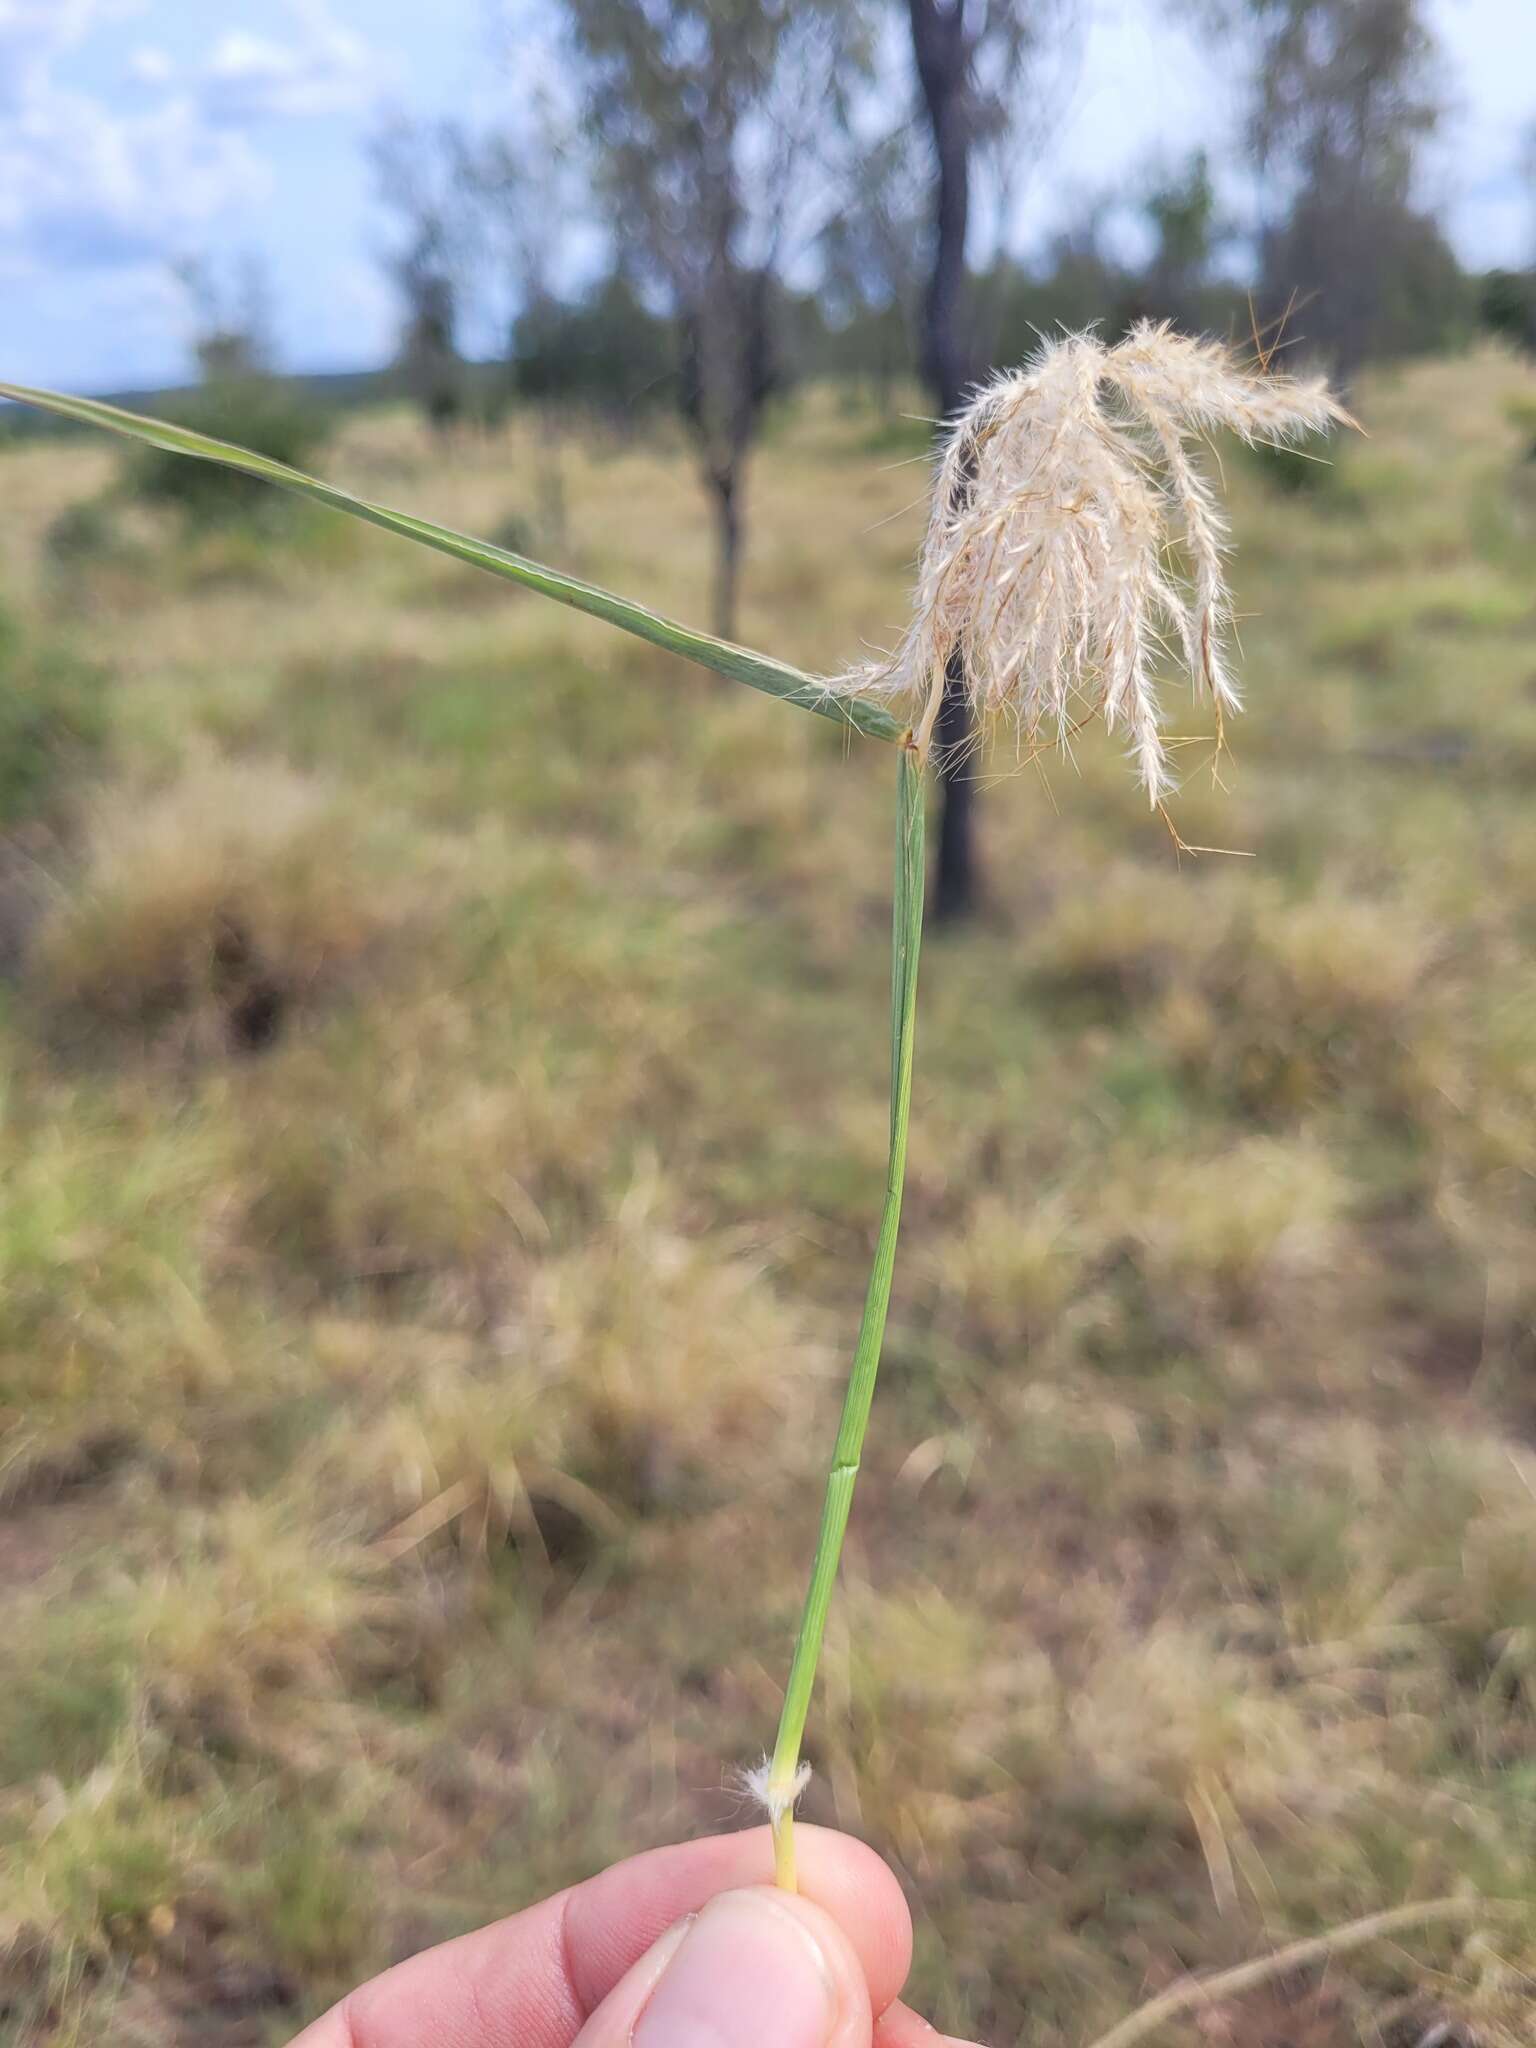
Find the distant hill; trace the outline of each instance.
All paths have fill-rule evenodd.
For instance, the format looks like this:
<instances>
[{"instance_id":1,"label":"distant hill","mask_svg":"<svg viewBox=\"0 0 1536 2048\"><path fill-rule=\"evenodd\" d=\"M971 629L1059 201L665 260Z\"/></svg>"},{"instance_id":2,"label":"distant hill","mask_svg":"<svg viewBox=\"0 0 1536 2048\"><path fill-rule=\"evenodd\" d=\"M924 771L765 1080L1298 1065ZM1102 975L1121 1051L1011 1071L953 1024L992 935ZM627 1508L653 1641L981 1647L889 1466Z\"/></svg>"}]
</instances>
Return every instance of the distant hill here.
<instances>
[{"instance_id":1,"label":"distant hill","mask_svg":"<svg viewBox=\"0 0 1536 2048\"><path fill-rule=\"evenodd\" d=\"M295 392L326 412L343 413L400 401L408 396L399 371L393 365L369 370L311 372L275 375L272 381ZM89 393L96 400L142 413L173 414L196 394L200 386L187 382L178 386ZM89 431L24 407L0 405L0 439L14 440ZM491 392L505 375L505 365L491 362L467 365L466 382L470 396Z\"/></svg>"}]
</instances>

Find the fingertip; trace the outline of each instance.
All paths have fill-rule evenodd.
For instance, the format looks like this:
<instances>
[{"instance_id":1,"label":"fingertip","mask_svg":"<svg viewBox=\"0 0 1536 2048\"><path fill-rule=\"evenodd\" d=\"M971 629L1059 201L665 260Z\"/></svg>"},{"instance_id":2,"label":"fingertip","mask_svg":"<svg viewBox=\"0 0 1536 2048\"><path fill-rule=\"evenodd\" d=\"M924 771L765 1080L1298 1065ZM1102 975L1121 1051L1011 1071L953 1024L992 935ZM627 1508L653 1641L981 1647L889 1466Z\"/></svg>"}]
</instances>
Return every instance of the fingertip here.
<instances>
[{"instance_id":1,"label":"fingertip","mask_svg":"<svg viewBox=\"0 0 1536 2048\"><path fill-rule=\"evenodd\" d=\"M774 1859L770 1830L765 1826L648 1852L609 1869L571 1893L566 1918L566 1956L581 2002L589 2012L633 1962L681 1915L698 1910L719 1892L773 1883ZM822 1908L838 1924L861 1961L874 2014L882 2013L898 1995L911 1964L911 1917L895 1875L872 1849L834 1830L797 1825L796 1836L801 1895Z\"/></svg>"},{"instance_id":2,"label":"fingertip","mask_svg":"<svg viewBox=\"0 0 1536 2048\"><path fill-rule=\"evenodd\" d=\"M826 2038L828 2048L871 2048L873 2017L867 1965L842 1922L815 1900L764 1886L752 1896L770 1905L771 1909L794 1920L817 1949L831 1982L834 2023Z\"/></svg>"},{"instance_id":3,"label":"fingertip","mask_svg":"<svg viewBox=\"0 0 1536 2048\"><path fill-rule=\"evenodd\" d=\"M637 1962L587 2021L573 2048L724 2048L872 2048L872 2014L863 1962L842 1927L814 1901L764 1885L720 1892L697 1913L667 1932L660 1943Z\"/></svg>"},{"instance_id":4,"label":"fingertip","mask_svg":"<svg viewBox=\"0 0 1536 2048\"><path fill-rule=\"evenodd\" d=\"M834 1830L798 1824L795 1831L802 1893L820 1905L844 1930L862 1960L874 2013L881 2014L895 2001L908 1975L912 1959L912 1925L910 1911L900 1885L887 1863L868 1845ZM766 1841L766 1851L771 1858L771 1841Z\"/></svg>"}]
</instances>

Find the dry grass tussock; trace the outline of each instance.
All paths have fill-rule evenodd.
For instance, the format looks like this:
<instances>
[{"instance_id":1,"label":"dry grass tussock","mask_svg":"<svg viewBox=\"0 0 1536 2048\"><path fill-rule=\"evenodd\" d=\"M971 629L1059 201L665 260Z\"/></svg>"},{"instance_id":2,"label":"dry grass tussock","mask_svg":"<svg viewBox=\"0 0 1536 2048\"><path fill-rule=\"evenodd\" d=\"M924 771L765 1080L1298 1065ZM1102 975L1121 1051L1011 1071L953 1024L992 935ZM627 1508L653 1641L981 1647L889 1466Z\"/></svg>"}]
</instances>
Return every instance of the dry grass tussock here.
<instances>
[{"instance_id":1,"label":"dry grass tussock","mask_svg":"<svg viewBox=\"0 0 1536 2048\"><path fill-rule=\"evenodd\" d=\"M104 483L99 449L62 443L0 456L5 599L26 633L104 670L111 780L55 789L47 917L0 1015L0 2038L254 2048L393 1955L510 1909L630 1849L747 1817L727 1775L771 1724L885 1152L888 783L835 734L566 621L362 534L339 580L293 545L268 552L281 602L195 553L144 567L127 636L121 572L86 561L66 613L43 561L43 526ZM1439 2027L1525 2048L1536 2012L1536 1400L1532 946L1536 836L1522 763L1536 759L1528 369L1489 355L1364 387L1366 424L1294 491L1242 447L1222 445L1250 708L1218 789L1191 773L1174 812L1182 836L1255 856L1184 864L1106 749L1016 769L1005 734L984 815L994 906L972 934L937 948L923 1003L909 1211L884 1376L828 1656L806 1812L863 1831L898 1861L918 1919L917 2001L961 2036L1085 2048L1147 1997L1366 1915L1451 1895L1471 1905L1169 2021L1169 2043L1416 2048ZM760 459L742 633L808 667L846 644L892 645L921 536L916 469L889 468L891 430L856 395L809 393ZM575 566L688 616L707 584L708 522L680 446L571 437L563 452ZM344 431L337 470L473 531L530 519L526 424L443 454L400 415ZM230 1028L253 963L282 993L281 1028L257 1045ZM1209 707L1164 728L1171 762L1209 753Z\"/></svg>"},{"instance_id":2,"label":"dry grass tussock","mask_svg":"<svg viewBox=\"0 0 1536 2048\"><path fill-rule=\"evenodd\" d=\"M326 1349L355 1379L356 1397L302 1459L300 1485L353 1505L358 1527L392 1556L419 1545L524 1543L536 1553L566 1536L613 1535L638 1516L703 1512L733 1494L756 1457L766 1470L800 1461L789 1420L829 1369L829 1354L766 1284L762 1267L723 1238L691 1241L649 1210L651 1187L640 1185L607 1232L532 1262L515 1304L478 1337L423 1334L416 1344L381 1346L373 1325L355 1320L330 1328Z\"/></svg>"},{"instance_id":3,"label":"dry grass tussock","mask_svg":"<svg viewBox=\"0 0 1536 2048\"><path fill-rule=\"evenodd\" d=\"M390 874L378 831L359 804L316 778L297 774L279 761L225 760L209 755L194 760L163 787L102 791L88 807L79 869L64 884L36 939L32 974L43 999L60 1018L144 1031L175 1031L203 1050L262 1046L279 1034L292 1007L312 1002L360 973L385 940L423 906L423 876Z\"/></svg>"}]
</instances>

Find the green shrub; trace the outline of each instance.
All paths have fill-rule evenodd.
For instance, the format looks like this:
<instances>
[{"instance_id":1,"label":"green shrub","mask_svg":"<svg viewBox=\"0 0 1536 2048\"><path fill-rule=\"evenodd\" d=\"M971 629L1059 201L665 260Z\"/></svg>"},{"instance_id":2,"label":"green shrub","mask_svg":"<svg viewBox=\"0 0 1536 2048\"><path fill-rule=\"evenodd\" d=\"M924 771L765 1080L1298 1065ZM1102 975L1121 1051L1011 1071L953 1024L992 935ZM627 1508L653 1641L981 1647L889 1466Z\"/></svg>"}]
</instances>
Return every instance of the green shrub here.
<instances>
[{"instance_id":1,"label":"green shrub","mask_svg":"<svg viewBox=\"0 0 1536 2048\"><path fill-rule=\"evenodd\" d=\"M1245 450L1245 455L1272 490L1287 496L1320 495L1333 487L1335 471L1331 462L1301 449L1278 442L1257 441Z\"/></svg>"},{"instance_id":2,"label":"green shrub","mask_svg":"<svg viewBox=\"0 0 1536 2048\"><path fill-rule=\"evenodd\" d=\"M1481 325L1526 355L1536 354L1536 271L1513 272L1497 268L1487 273L1481 281L1478 296L1478 312Z\"/></svg>"},{"instance_id":3,"label":"green shrub","mask_svg":"<svg viewBox=\"0 0 1536 2048\"><path fill-rule=\"evenodd\" d=\"M44 542L49 561L59 571L79 569L108 558L119 552L121 544L113 523L110 503L104 495L72 502L48 525Z\"/></svg>"},{"instance_id":4,"label":"green shrub","mask_svg":"<svg viewBox=\"0 0 1536 2048\"><path fill-rule=\"evenodd\" d=\"M536 299L518 318L513 335L514 387L520 399L589 406L602 413L622 417L677 402L675 339L670 324L652 314L622 277L612 276L574 304L547 297Z\"/></svg>"},{"instance_id":5,"label":"green shrub","mask_svg":"<svg viewBox=\"0 0 1536 2048\"><path fill-rule=\"evenodd\" d=\"M43 806L67 757L92 751L105 737L105 709L100 672L89 663L59 649L33 647L7 613L0 609L0 830L36 813Z\"/></svg>"},{"instance_id":6,"label":"green shrub","mask_svg":"<svg viewBox=\"0 0 1536 2048\"><path fill-rule=\"evenodd\" d=\"M1506 415L1522 438L1524 458L1528 461L1536 462L1536 399L1522 395L1510 400L1506 407Z\"/></svg>"},{"instance_id":7,"label":"green shrub","mask_svg":"<svg viewBox=\"0 0 1536 2048\"><path fill-rule=\"evenodd\" d=\"M493 529L490 536L495 545L514 553L527 556L533 552L537 538L532 522L523 514L515 511L507 514Z\"/></svg>"},{"instance_id":8,"label":"green shrub","mask_svg":"<svg viewBox=\"0 0 1536 2048\"><path fill-rule=\"evenodd\" d=\"M175 409L177 423L217 439L234 443L293 467L306 468L315 460L329 434L329 423L324 414L283 384L270 379L250 378L209 385ZM129 456L122 481L126 493L142 500L180 510L191 520L251 518L271 519L282 504L264 483L216 464L187 462L183 456L155 447L140 446Z\"/></svg>"}]
</instances>

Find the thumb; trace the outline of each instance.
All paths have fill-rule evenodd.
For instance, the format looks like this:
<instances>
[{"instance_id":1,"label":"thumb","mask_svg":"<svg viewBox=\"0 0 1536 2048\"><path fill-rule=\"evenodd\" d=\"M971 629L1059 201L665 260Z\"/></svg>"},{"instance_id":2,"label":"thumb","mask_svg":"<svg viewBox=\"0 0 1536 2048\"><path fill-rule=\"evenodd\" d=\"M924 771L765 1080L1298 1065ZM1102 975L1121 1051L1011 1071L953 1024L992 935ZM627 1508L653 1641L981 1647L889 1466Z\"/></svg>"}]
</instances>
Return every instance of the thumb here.
<instances>
[{"instance_id":1,"label":"thumb","mask_svg":"<svg viewBox=\"0 0 1536 2048\"><path fill-rule=\"evenodd\" d=\"M586 2022L574 2048L871 2048L872 2022L868 1987L854 1948L826 1912L803 1897L761 1887L720 1893L693 1916L676 1924L637 1962Z\"/></svg>"}]
</instances>

